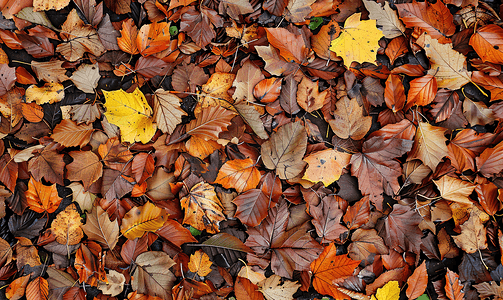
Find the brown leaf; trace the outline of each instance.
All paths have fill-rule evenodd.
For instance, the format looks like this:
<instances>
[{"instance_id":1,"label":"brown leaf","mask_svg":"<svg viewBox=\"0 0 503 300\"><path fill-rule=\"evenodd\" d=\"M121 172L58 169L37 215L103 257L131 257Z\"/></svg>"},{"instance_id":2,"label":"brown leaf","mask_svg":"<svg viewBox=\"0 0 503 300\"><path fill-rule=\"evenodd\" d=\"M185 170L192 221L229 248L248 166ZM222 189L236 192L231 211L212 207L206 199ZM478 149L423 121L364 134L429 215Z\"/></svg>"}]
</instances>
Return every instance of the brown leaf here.
<instances>
[{"instance_id":1,"label":"brown leaf","mask_svg":"<svg viewBox=\"0 0 503 300\"><path fill-rule=\"evenodd\" d=\"M290 62L294 62L298 64L305 64L307 58L308 50L305 45L302 35L297 35L291 32L284 28L265 28L267 35L268 40L270 44L279 50L280 54L286 61Z\"/></svg>"},{"instance_id":2,"label":"brown leaf","mask_svg":"<svg viewBox=\"0 0 503 300\"><path fill-rule=\"evenodd\" d=\"M483 211L475 207L471 211L469 219L460 225L461 229L461 234L453 237L454 240L459 247L468 253L474 253L483 249L487 249L486 234L486 229L483 224L489 220L490 216Z\"/></svg>"},{"instance_id":3,"label":"brown leaf","mask_svg":"<svg viewBox=\"0 0 503 300\"><path fill-rule=\"evenodd\" d=\"M207 8L202 5L200 12L196 11L192 6L182 15L181 20L180 27L180 31L185 31L199 47L204 48L210 43L212 39L216 37L216 33L213 27L222 27L223 23L223 19L218 15L216 11Z\"/></svg>"},{"instance_id":4,"label":"brown leaf","mask_svg":"<svg viewBox=\"0 0 503 300\"><path fill-rule=\"evenodd\" d=\"M133 278L132 283L132 288L139 293L147 294L153 296L159 297L163 299L172 299L171 294L171 289L173 286L175 281L175 277L169 269L176 263L165 253L158 251L150 251L140 254L135 261L136 267L132 275Z\"/></svg>"},{"instance_id":5,"label":"brown leaf","mask_svg":"<svg viewBox=\"0 0 503 300\"><path fill-rule=\"evenodd\" d=\"M175 95L167 91L161 90L163 89L158 89L154 95L153 102L154 118L156 122L159 129L164 133L172 134L176 126L181 123L182 117L187 115L187 113L181 109L180 105L181 99Z\"/></svg>"},{"instance_id":6,"label":"brown leaf","mask_svg":"<svg viewBox=\"0 0 503 300\"><path fill-rule=\"evenodd\" d=\"M406 294L409 299L414 299L422 295L424 292L428 283L428 275L425 260L421 265L415 269L412 275L408 278L407 282L408 288L407 286Z\"/></svg>"},{"instance_id":7,"label":"brown leaf","mask_svg":"<svg viewBox=\"0 0 503 300\"><path fill-rule=\"evenodd\" d=\"M265 78L260 69L248 59L238 71L233 83L233 85L236 89L233 95L233 99L238 103L243 100L250 102L254 102L255 100L253 93L254 88L261 80Z\"/></svg>"},{"instance_id":8,"label":"brown leaf","mask_svg":"<svg viewBox=\"0 0 503 300\"><path fill-rule=\"evenodd\" d=\"M418 254L420 250L420 240L422 235L417 225L421 222L422 218L415 210L411 210L409 207L398 204L393 205L393 211L390 213L385 221L386 235L386 243L393 249L400 253L408 251Z\"/></svg>"},{"instance_id":9,"label":"brown leaf","mask_svg":"<svg viewBox=\"0 0 503 300\"><path fill-rule=\"evenodd\" d=\"M49 83L58 82L62 82L67 80L70 78L66 74L66 69L61 66L64 62L59 60L52 60L54 61L44 62L31 61L31 66L33 70L37 76L39 80L45 81Z\"/></svg>"},{"instance_id":10,"label":"brown leaf","mask_svg":"<svg viewBox=\"0 0 503 300\"><path fill-rule=\"evenodd\" d=\"M297 101L300 107L307 111L306 112L310 113L321 108L325 103L325 99L328 93L328 90L324 90L321 94L318 90L318 81L314 82L307 77L303 77L300 83L297 88Z\"/></svg>"},{"instance_id":11,"label":"brown leaf","mask_svg":"<svg viewBox=\"0 0 503 300\"><path fill-rule=\"evenodd\" d=\"M82 181L85 190L89 189L90 185L102 177L103 171L103 166L97 155L90 151L73 151L68 154L73 158L73 162L66 166L67 170L67 178L72 181Z\"/></svg>"},{"instance_id":12,"label":"brown leaf","mask_svg":"<svg viewBox=\"0 0 503 300\"><path fill-rule=\"evenodd\" d=\"M75 245L79 243L83 237L83 232L81 227L82 223L81 218L74 204L71 204L58 214L52 223L51 226L52 233L54 234L58 243L65 245Z\"/></svg>"},{"instance_id":13,"label":"brown leaf","mask_svg":"<svg viewBox=\"0 0 503 300\"><path fill-rule=\"evenodd\" d=\"M380 254L378 255L388 254L388 248L385 244L383 240L377 233L376 229L362 229L358 228L355 232L352 233L351 238L352 243L348 247L348 253L352 260L365 260L370 258L372 254Z\"/></svg>"},{"instance_id":14,"label":"brown leaf","mask_svg":"<svg viewBox=\"0 0 503 300\"><path fill-rule=\"evenodd\" d=\"M62 200L59 196L56 188L56 184L49 186L45 186L40 182L31 177L28 186L28 190L26 194L27 203L30 209L36 212L43 213L43 212L52 213L57 209L59 205Z\"/></svg>"},{"instance_id":15,"label":"brown leaf","mask_svg":"<svg viewBox=\"0 0 503 300\"><path fill-rule=\"evenodd\" d=\"M306 131L299 121L293 123L289 123L280 127L276 133L272 134L269 140L262 144L261 152L264 165L271 170L275 170L280 179L290 179L296 176L304 169L305 163L302 159L306 150L307 140Z\"/></svg>"},{"instance_id":16,"label":"brown leaf","mask_svg":"<svg viewBox=\"0 0 503 300\"><path fill-rule=\"evenodd\" d=\"M30 275L25 275L14 280L9 284L6 290L5 295L9 300L17 300L24 296L26 287L28 284L30 277Z\"/></svg>"},{"instance_id":17,"label":"brown leaf","mask_svg":"<svg viewBox=\"0 0 503 300\"><path fill-rule=\"evenodd\" d=\"M99 206L94 206L92 210L86 214L86 224L82 226L83 232L87 235L89 239L93 240L99 243L106 249L114 249L119 237L119 226L117 220L110 221L108 214Z\"/></svg>"},{"instance_id":18,"label":"brown leaf","mask_svg":"<svg viewBox=\"0 0 503 300\"><path fill-rule=\"evenodd\" d=\"M91 125L78 125L73 121L66 119L60 122L53 130L53 134L51 136L55 141L61 144L66 147L71 147L80 146L81 148L88 144L94 131Z\"/></svg>"},{"instance_id":19,"label":"brown leaf","mask_svg":"<svg viewBox=\"0 0 503 300\"><path fill-rule=\"evenodd\" d=\"M326 244L335 241L340 241L345 240L340 236L344 233L348 231L348 230L345 226L341 225L341 217L343 216L345 209L345 205L341 203L343 199L337 196L326 196L316 205L309 203L308 206L308 212L313 218L312 223L316 230L318 236L322 238L321 242Z\"/></svg>"},{"instance_id":20,"label":"brown leaf","mask_svg":"<svg viewBox=\"0 0 503 300\"><path fill-rule=\"evenodd\" d=\"M437 127L424 122L419 122L416 133L414 145L409 154L409 158L418 158L431 169L435 170L440 161L448 154L446 144L445 146L446 137L444 136L445 128Z\"/></svg>"},{"instance_id":21,"label":"brown leaf","mask_svg":"<svg viewBox=\"0 0 503 300\"><path fill-rule=\"evenodd\" d=\"M360 140L366 135L372 124L372 117L363 115L363 108L360 107L356 99L349 99L348 97L344 97L336 103L337 109L334 113L334 119L328 121L332 129L337 136L343 139L351 138L354 140Z\"/></svg>"}]
</instances>

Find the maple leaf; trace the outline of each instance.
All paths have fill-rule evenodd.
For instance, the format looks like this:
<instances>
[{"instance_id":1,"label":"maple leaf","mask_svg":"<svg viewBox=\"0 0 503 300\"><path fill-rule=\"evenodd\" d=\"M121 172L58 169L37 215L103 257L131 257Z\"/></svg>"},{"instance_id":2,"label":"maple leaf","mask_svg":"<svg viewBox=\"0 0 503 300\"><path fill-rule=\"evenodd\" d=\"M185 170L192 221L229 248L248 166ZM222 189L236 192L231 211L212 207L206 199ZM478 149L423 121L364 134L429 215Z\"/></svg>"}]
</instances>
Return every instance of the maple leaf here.
<instances>
[{"instance_id":1,"label":"maple leaf","mask_svg":"<svg viewBox=\"0 0 503 300\"><path fill-rule=\"evenodd\" d=\"M308 165L303 177L302 178L315 183L322 181L325 186L328 186L339 179L343 170L349 163L351 158L351 154L330 149L326 149L318 152L312 153L303 159Z\"/></svg>"},{"instance_id":2,"label":"maple leaf","mask_svg":"<svg viewBox=\"0 0 503 300\"><path fill-rule=\"evenodd\" d=\"M420 240L422 235L417 225L421 222L422 218L416 211L412 210L408 207L396 203L393 207L393 211L390 213L385 221L386 235L386 242L391 248L395 249L398 253L409 251L418 254L419 252Z\"/></svg>"},{"instance_id":3,"label":"maple leaf","mask_svg":"<svg viewBox=\"0 0 503 300\"><path fill-rule=\"evenodd\" d=\"M157 127L152 120L152 110L148 104L144 95L138 88L132 93L128 93L122 90L113 91L111 92L103 91L107 102L104 105L107 110L105 114L109 122L118 126L121 130L121 138L123 142L128 142L133 143L136 141L147 143L155 133Z\"/></svg>"},{"instance_id":4,"label":"maple leaf","mask_svg":"<svg viewBox=\"0 0 503 300\"><path fill-rule=\"evenodd\" d=\"M82 226L83 231L90 239L95 241L99 243L103 246L109 249L113 249L118 241L119 235L119 226L117 220L110 221L109 216L105 212L100 206L94 206L91 211L86 214L86 224Z\"/></svg>"},{"instance_id":5,"label":"maple leaf","mask_svg":"<svg viewBox=\"0 0 503 300\"><path fill-rule=\"evenodd\" d=\"M346 227L340 224L341 218L344 213L345 207L340 203L344 200L337 196L326 196L316 205L309 203L308 212L313 218L312 222L317 232L318 236L322 238L322 243L328 243L332 241L341 240L340 235L349 230Z\"/></svg>"},{"instance_id":6,"label":"maple leaf","mask_svg":"<svg viewBox=\"0 0 503 300\"><path fill-rule=\"evenodd\" d=\"M318 258L311 263L310 269L313 274L313 287L320 293L329 295L335 298L346 296L336 289L338 287L337 283L341 283L346 278L352 275L355 269L361 261L356 261L349 258L345 255L336 255L336 245L333 243L328 246L326 246Z\"/></svg>"},{"instance_id":7,"label":"maple leaf","mask_svg":"<svg viewBox=\"0 0 503 300\"><path fill-rule=\"evenodd\" d=\"M363 3L370 14L369 16L371 20L372 19L376 20L377 24L382 27L382 32L386 38L391 39L402 35L405 31L405 27L402 23L398 18L396 12L390 7L389 3L385 2L383 7L379 3L368 0L362 0Z\"/></svg>"},{"instance_id":8,"label":"maple leaf","mask_svg":"<svg viewBox=\"0 0 503 300\"><path fill-rule=\"evenodd\" d=\"M382 31L376 28L376 20L360 20L361 16L361 13L355 13L346 19L344 26L339 37L332 41L330 49L344 58L345 65L348 66L354 61L361 63L366 62L374 63L376 59L376 54L379 47L378 42L383 36ZM359 49L356 52L355 49Z\"/></svg>"},{"instance_id":9,"label":"maple leaf","mask_svg":"<svg viewBox=\"0 0 503 300\"><path fill-rule=\"evenodd\" d=\"M304 169L305 163L302 159L306 150L307 140L307 134L300 122L295 122L293 123L289 123L279 128L277 132L271 135L269 140L262 144L261 153L264 164L268 169L275 170L280 179L290 179L296 176Z\"/></svg>"},{"instance_id":10,"label":"maple leaf","mask_svg":"<svg viewBox=\"0 0 503 300\"><path fill-rule=\"evenodd\" d=\"M217 233L219 230L218 223L226 218L225 217L222 212L223 208L221 203L216 194L213 187L207 183L201 182L192 187L189 194L181 199L180 202L181 207L185 210L185 214L183 224L188 224L199 230L205 230L209 233Z\"/></svg>"},{"instance_id":11,"label":"maple leaf","mask_svg":"<svg viewBox=\"0 0 503 300\"><path fill-rule=\"evenodd\" d=\"M372 124L372 117L363 115L363 108L359 106L356 99L349 99L348 97L344 97L336 103L337 109L334 113L334 119L328 120L329 124L336 135L344 139L351 138L354 140L360 140L366 135Z\"/></svg>"},{"instance_id":12,"label":"maple leaf","mask_svg":"<svg viewBox=\"0 0 503 300\"><path fill-rule=\"evenodd\" d=\"M498 286L498 283L494 281L489 281L491 282L485 282L474 285L473 285L477 290L481 299L495 299L499 300L502 299L503 291L503 285L500 283ZM493 296L495 298L490 298Z\"/></svg>"},{"instance_id":13,"label":"maple leaf","mask_svg":"<svg viewBox=\"0 0 503 300\"><path fill-rule=\"evenodd\" d=\"M253 249L257 256L265 255L271 250L271 267L274 273L283 277L292 278L293 270L308 270L311 262L318 256L321 251L321 247L308 233L309 226L307 222L288 230L287 229L289 215L286 201L281 201L277 206L269 210L267 217L262 221L261 226L249 228L248 231L249 236L246 241L245 245Z\"/></svg>"},{"instance_id":14,"label":"maple leaf","mask_svg":"<svg viewBox=\"0 0 503 300\"><path fill-rule=\"evenodd\" d=\"M200 276L203 277L208 275L211 271L211 267L212 263L209 259L209 256L202 250L198 250L198 251L190 256L190 260L188 264L188 267L191 272L196 273Z\"/></svg>"}]
</instances>

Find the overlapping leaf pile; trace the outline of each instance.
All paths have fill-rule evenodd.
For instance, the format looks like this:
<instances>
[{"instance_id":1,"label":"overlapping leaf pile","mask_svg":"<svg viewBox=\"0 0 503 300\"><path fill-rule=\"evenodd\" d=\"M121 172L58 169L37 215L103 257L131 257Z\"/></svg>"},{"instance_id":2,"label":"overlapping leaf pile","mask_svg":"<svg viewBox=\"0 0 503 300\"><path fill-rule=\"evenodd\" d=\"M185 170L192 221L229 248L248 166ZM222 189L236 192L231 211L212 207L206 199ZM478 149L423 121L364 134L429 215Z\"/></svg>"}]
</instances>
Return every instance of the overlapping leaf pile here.
<instances>
[{"instance_id":1,"label":"overlapping leaf pile","mask_svg":"<svg viewBox=\"0 0 503 300\"><path fill-rule=\"evenodd\" d=\"M397 1L279 0L132 0L1 0L0 63L0 183L0 280L7 299L228 299L311 299L326 295L338 299L503 299L502 231L503 111L503 29L498 6L478 0Z\"/></svg>"}]
</instances>

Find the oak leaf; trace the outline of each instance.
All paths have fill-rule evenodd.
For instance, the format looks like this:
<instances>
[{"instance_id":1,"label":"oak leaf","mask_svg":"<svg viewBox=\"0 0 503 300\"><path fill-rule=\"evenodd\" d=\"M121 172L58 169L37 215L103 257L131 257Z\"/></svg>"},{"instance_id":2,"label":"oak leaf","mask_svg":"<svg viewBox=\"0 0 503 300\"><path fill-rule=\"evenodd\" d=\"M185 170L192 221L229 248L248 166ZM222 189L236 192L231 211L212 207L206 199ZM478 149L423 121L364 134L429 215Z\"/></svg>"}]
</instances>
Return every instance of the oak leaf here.
<instances>
[{"instance_id":1,"label":"oak leaf","mask_svg":"<svg viewBox=\"0 0 503 300\"><path fill-rule=\"evenodd\" d=\"M26 196L27 204L31 210L40 213L53 213L57 209L59 205L62 200L59 196L56 188L56 184L49 186L45 186L40 182L31 177L28 185L28 189L26 192Z\"/></svg>"},{"instance_id":2,"label":"oak leaf","mask_svg":"<svg viewBox=\"0 0 503 300\"><path fill-rule=\"evenodd\" d=\"M275 170L280 179L290 179L296 176L304 169L305 163L302 159L306 150L307 142L307 136L306 131L300 122L296 122L292 123L289 123L280 127L277 132L272 134L269 140L262 144L261 152L264 165L271 170Z\"/></svg>"},{"instance_id":3,"label":"oak leaf","mask_svg":"<svg viewBox=\"0 0 503 300\"><path fill-rule=\"evenodd\" d=\"M163 226L165 222L167 217L165 209L160 208L149 202L148 202L140 207L134 207L126 214L122 220L121 231L122 235L129 239L134 239L142 236L146 232L154 232Z\"/></svg>"},{"instance_id":4,"label":"oak leaf","mask_svg":"<svg viewBox=\"0 0 503 300\"><path fill-rule=\"evenodd\" d=\"M203 277L208 275L211 271L211 267L212 263L210 260L208 255L202 250L199 250L190 256L189 264L188 262L188 267L191 272L196 273L200 276Z\"/></svg>"},{"instance_id":5,"label":"oak leaf","mask_svg":"<svg viewBox=\"0 0 503 300\"><path fill-rule=\"evenodd\" d=\"M339 179L344 168L350 164L351 154L331 149L324 150L312 153L303 159L308 165L308 166L302 178L310 181L314 183L321 182L327 187L331 184Z\"/></svg>"},{"instance_id":6,"label":"oak leaf","mask_svg":"<svg viewBox=\"0 0 503 300\"><path fill-rule=\"evenodd\" d=\"M346 296L337 289L338 285L337 284L342 282L346 278L352 275L357 266L359 265L360 261L356 261L349 258L345 255L336 255L336 245L333 243L328 246L326 246L318 258L311 263L310 268L313 278L313 286L318 293L329 295L335 298L341 297L342 299Z\"/></svg>"},{"instance_id":7,"label":"oak leaf","mask_svg":"<svg viewBox=\"0 0 503 300\"><path fill-rule=\"evenodd\" d=\"M256 169L255 164L252 159L238 159L227 161L220 169L216 178L215 183L220 184L227 189L232 188L236 189L240 193L241 193L254 188L257 186L260 180L260 172Z\"/></svg>"},{"instance_id":8,"label":"oak leaf","mask_svg":"<svg viewBox=\"0 0 503 300\"><path fill-rule=\"evenodd\" d=\"M281 285L281 277L274 274L267 278L263 281L258 283L259 290L264 296L268 300L289 300L293 299L293 295L301 285L297 283L290 281L285 281Z\"/></svg>"},{"instance_id":9,"label":"oak leaf","mask_svg":"<svg viewBox=\"0 0 503 300\"><path fill-rule=\"evenodd\" d=\"M171 289L173 286L176 278L169 269L176 263L165 253L158 251L150 251L141 254L136 258L135 263L136 266L132 274L132 288L139 293L146 294L153 296L159 297L162 299L172 299L171 293Z\"/></svg>"},{"instance_id":10,"label":"oak leaf","mask_svg":"<svg viewBox=\"0 0 503 300\"><path fill-rule=\"evenodd\" d=\"M105 115L110 123L118 126L121 130L121 138L123 142L128 142L133 143L137 141L144 143L149 142L157 128L152 119L152 109L148 104L145 97L141 91L137 88L133 93L128 93L122 90L110 91L112 92L103 91L107 102L104 105L107 110Z\"/></svg>"},{"instance_id":11,"label":"oak leaf","mask_svg":"<svg viewBox=\"0 0 503 300\"><path fill-rule=\"evenodd\" d=\"M376 59L376 54L379 47L378 42L383 36L382 31L376 28L376 20L360 20L361 16L361 13L355 13L347 18L340 35L336 39L331 42L330 50L336 52L339 56L343 57L344 63L347 67L354 61L361 63L368 62L373 63Z\"/></svg>"},{"instance_id":12,"label":"oak leaf","mask_svg":"<svg viewBox=\"0 0 503 300\"><path fill-rule=\"evenodd\" d=\"M348 97L344 97L336 103L337 110L334 113L334 119L328 120L330 126L336 135L342 139L346 139L350 138L354 140L360 140L366 135L372 124L372 117L363 115L363 107L360 107L356 99L357 98L349 99Z\"/></svg>"},{"instance_id":13,"label":"oak leaf","mask_svg":"<svg viewBox=\"0 0 503 300\"><path fill-rule=\"evenodd\" d=\"M92 210L86 214L86 224L82 226L83 232L87 235L89 239L93 240L101 244L104 249L114 249L119 237L119 226L117 220L110 221L108 214L99 206L94 206Z\"/></svg>"},{"instance_id":14,"label":"oak leaf","mask_svg":"<svg viewBox=\"0 0 503 300\"><path fill-rule=\"evenodd\" d=\"M71 204L58 214L52 223L51 226L52 233L54 234L58 243L65 245L75 245L79 243L83 237L83 232L81 226L82 225L81 218L74 204Z\"/></svg>"},{"instance_id":15,"label":"oak leaf","mask_svg":"<svg viewBox=\"0 0 503 300\"><path fill-rule=\"evenodd\" d=\"M218 223L225 219L222 205L215 192L213 187L207 183L201 182L192 187L189 194L181 199L180 202L181 207L185 210L183 224L188 224L199 230L205 230L209 233L215 233L219 232L219 228Z\"/></svg>"},{"instance_id":16,"label":"oak leaf","mask_svg":"<svg viewBox=\"0 0 503 300\"><path fill-rule=\"evenodd\" d=\"M452 201L468 204L472 204L469 198L470 194L472 193L476 186L470 182L461 180L450 176L445 175L438 180L432 180L435 184L440 192L441 197L447 200Z\"/></svg>"}]
</instances>

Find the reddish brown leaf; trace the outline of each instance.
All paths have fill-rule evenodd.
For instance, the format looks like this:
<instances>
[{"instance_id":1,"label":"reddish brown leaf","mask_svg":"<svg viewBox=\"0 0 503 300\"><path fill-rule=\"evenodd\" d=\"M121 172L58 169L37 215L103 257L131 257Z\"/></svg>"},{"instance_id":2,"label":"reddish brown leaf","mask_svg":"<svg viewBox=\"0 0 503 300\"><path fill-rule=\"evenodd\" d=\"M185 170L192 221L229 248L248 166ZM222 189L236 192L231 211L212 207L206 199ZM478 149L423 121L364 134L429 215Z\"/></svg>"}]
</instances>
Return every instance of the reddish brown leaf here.
<instances>
[{"instance_id":1,"label":"reddish brown leaf","mask_svg":"<svg viewBox=\"0 0 503 300\"><path fill-rule=\"evenodd\" d=\"M426 288L428 281L428 276L426 267L426 263L424 260L421 265L415 269L412 275L408 278L407 282L408 288L407 286L406 294L409 299L414 299L422 295Z\"/></svg>"},{"instance_id":2,"label":"reddish brown leaf","mask_svg":"<svg viewBox=\"0 0 503 300\"><path fill-rule=\"evenodd\" d=\"M437 85L435 77L431 75L427 75L415 79L410 82L410 86L407 100L407 104L404 110L407 110L415 105L420 106L424 106L430 104L434 99L437 92Z\"/></svg>"},{"instance_id":3,"label":"reddish brown leaf","mask_svg":"<svg viewBox=\"0 0 503 300\"><path fill-rule=\"evenodd\" d=\"M459 275L448 269L446 275L445 274L446 284L445 288L446 296L451 300L460 300L464 299L463 284L462 286L459 279Z\"/></svg>"},{"instance_id":4,"label":"reddish brown leaf","mask_svg":"<svg viewBox=\"0 0 503 300\"><path fill-rule=\"evenodd\" d=\"M388 78L386 82L385 97L386 106L395 112L402 110L404 106L406 101L406 97L402 80L401 81L401 76L392 74Z\"/></svg>"},{"instance_id":5,"label":"reddish brown leaf","mask_svg":"<svg viewBox=\"0 0 503 300\"><path fill-rule=\"evenodd\" d=\"M406 206L397 204L393 205L393 211L390 213L385 221L386 235L386 243L392 248L400 253L408 251L419 254L420 248L420 241L422 234L417 226L422 220L421 216L415 211Z\"/></svg>"},{"instance_id":6,"label":"reddish brown leaf","mask_svg":"<svg viewBox=\"0 0 503 300\"><path fill-rule=\"evenodd\" d=\"M486 62L501 64L503 63L503 51L501 42L503 38L503 29L495 24L490 24L485 26L477 28L476 32L472 36L469 43L474 49L482 60Z\"/></svg>"}]
</instances>

